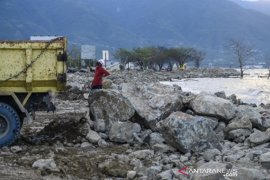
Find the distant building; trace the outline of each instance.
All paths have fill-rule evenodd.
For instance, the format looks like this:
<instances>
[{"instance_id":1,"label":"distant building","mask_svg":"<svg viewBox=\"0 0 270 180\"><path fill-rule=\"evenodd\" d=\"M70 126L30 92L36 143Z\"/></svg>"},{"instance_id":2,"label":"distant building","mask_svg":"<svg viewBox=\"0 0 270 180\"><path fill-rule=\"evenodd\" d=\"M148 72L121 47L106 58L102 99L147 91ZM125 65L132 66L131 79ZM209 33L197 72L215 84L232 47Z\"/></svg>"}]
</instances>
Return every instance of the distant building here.
<instances>
[{"instance_id":1,"label":"distant building","mask_svg":"<svg viewBox=\"0 0 270 180\"><path fill-rule=\"evenodd\" d=\"M60 37L64 37L62 36L30 36L30 40L33 41L50 41L50 40Z\"/></svg>"},{"instance_id":2,"label":"distant building","mask_svg":"<svg viewBox=\"0 0 270 180\"><path fill-rule=\"evenodd\" d=\"M90 62L96 59L96 46L92 45L82 45L81 48L81 64L83 68L89 67L88 66L92 63Z\"/></svg>"}]
</instances>

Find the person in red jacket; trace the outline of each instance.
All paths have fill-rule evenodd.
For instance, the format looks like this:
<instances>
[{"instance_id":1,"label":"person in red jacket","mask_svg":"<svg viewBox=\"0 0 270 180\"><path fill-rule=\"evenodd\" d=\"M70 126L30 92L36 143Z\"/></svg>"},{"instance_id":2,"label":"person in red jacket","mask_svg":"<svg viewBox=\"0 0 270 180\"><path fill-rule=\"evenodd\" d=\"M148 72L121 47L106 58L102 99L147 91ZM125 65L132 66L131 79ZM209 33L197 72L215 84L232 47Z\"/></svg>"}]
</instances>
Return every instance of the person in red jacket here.
<instances>
[{"instance_id":1,"label":"person in red jacket","mask_svg":"<svg viewBox=\"0 0 270 180\"><path fill-rule=\"evenodd\" d=\"M101 63L99 62L97 62L96 64L95 75L94 73L94 78L91 85L91 89L102 89L102 78L110 75L110 73L103 68Z\"/></svg>"}]
</instances>

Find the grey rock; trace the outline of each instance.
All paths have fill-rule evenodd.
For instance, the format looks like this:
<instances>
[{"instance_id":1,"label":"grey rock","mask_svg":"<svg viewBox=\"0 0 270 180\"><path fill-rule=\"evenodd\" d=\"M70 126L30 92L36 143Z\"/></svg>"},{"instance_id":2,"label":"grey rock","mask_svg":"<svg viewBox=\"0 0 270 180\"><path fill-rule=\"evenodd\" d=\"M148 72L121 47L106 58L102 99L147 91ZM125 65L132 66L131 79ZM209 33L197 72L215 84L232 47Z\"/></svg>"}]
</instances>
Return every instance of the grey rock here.
<instances>
[{"instance_id":1,"label":"grey rock","mask_svg":"<svg viewBox=\"0 0 270 180\"><path fill-rule=\"evenodd\" d=\"M252 124L248 117L246 116L241 116L243 117L239 118L238 117L231 120L225 129L225 132L228 132L232 130L239 129L247 129L251 130L252 128Z\"/></svg>"},{"instance_id":2,"label":"grey rock","mask_svg":"<svg viewBox=\"0 0 270 180\"><path fill-rule=\"evenodd\" d=\"M154 157L154 151L152 150L145 149L147 150L141 150L135 151L129 154L129 157L132 158L140 159L141 160L150 159Z\"/></svg>"},{"instance_id":3,"label":"grey rock","mask_svg":"<svg viewBox=\"0 0 270 180\"><path fill-rule=\"evenodd\" d=\"M226 124L223 122L219 122L215 129L214 130L217 135L221 141L223 141L225 137L224 128L225 130Z\"/></svg>"},{"instance_id":4,"label":"grey rock","mask_svg":"<svg viewBox=\"0 0 270 180\"><path fill-rule=\"evenodd\" d=\"M163 153L175 152L176 150L176 149L166 144L155 144L154 146L153 144L153 149L158 152Z\"/></svg>"},{"instance_id":5,"label":"grey rock","mask_svg":"<svg viewBox=\"0 0 270 180\"><path fill-rule=\"evenodd\" d=\"M113 123L110 129L109 134L109 139L114 142L125 143L130 143L134 141L133 133L139 133L141 130L141 128L139 124L130 122L129 121L127 122L117 122Z\"/></svg>"},{"instance_id":6,"label":"grey rock","mask_svg":"<svg viewBox=\"0 0 270 180\"><path fill-rule=\"evenodd\" d=\"M98 169L99 169L106 175L110 177L110 176L115 177L121 177L125 178L127 176L127 172L132 168L131 166L127 164L117 160L116 160L109 159L104 162L98 164Z\"/></svg>"},{"instance_id":7,"label":"grey rock","mask_svg":"<svg viewBox=\"0 0 270 180\"><path fill-rule=\"evenodd\" d=\"M149 179L157 177L157 174L161 172L162 168L159 166L152 166L146 169L146 174Z\"/></svg>"},{"instance_id":8,"label":"grey rock","mask_svg":"<svg viewBox=\"0 0 270 180\"><path fill-rule=\"evenodd\" d=\"M94 121L104 120L106 125L106 130L108 130L113 123L116 122L120 121L124 122L130 119L134 116L135 112L135 111L131 103L118 92L113 90L96 90L89 94L89 98L88 100L90 108L90 114Z\"/></svg>"},{"instance_id":9,"label":"grey rock","mask_svg":"<svg viewBox=\"0 0 270 180\"><path fill-rule=\"evenodd\" d=\"M173 178L173 174L172 170L167 170L162 172L158 174L157 175L157 179L160 180L171 180Z\"/></svg>"},{"instance_id":10,"label":"grey rock","mask_svg":"<svg viewBox=\"0 0 270 180\"><path fill-rule=\"evenodd\" d=\"M37 168L43 170L58 171L59 171L59 170L56 165L55 161L52 159L40 159L36 161L35 161L32 165L33 168Z\"/></svg>"},{"instance_id":11,"label":"grey rock","mask_svg":"<svg viewBox=\"0 0 270 180\"><path fill-rule=\"evenodd\" d=\"M127 174L127 179L131 179L135 178L137 172L135 171L128 171Z\"/></svg>"},{"instance_id":12,"label":"grey rock","mask_svg":"<svg viewBox=\"0 0 270 180\"><path fill-rule=\"evenodd\" d=\"M231 95L227 98L230 99L233 104L237 104L238 103L237 96L234 94Z\"/></svg>"},{"instance_id":13,"label":"grey rock","mask_svg":"<svg viewBox=\"0 0 270 180\"><path fill-rule=\"evenodd\" d=\"M189 157L187 156L181 156L180 159L181 162L185 162L189 160Z\"/></svg>"},{"instance_id":14,"label":"grey rock","mask_svg":"<svg viewBox=\"0 0 270 180\"><path fill-rule=\"evenodd\" d=\"M83 142L80 146L82 148L93 148L93 145L87 142Z\"/></svg>"},{"instance_id":15,"label":"grey rock","mask_svg":"<svg viewBox=\"0 0 270 180\"><path fill-rule=\"evenodd\" d=\"M237 108L228 100L223 99L215 96L202 93L201 92L192 102L191 100L191 104L190 104L193 110L198 114L202 115L215 117L220 118L225 121L227 122L232 119L236 116Z\"/></svg>"},{"instance_id":16,"label":"grey rock","mask_svg":"<svg viewBox=\"0 0 270 180\"><path fill-rule=\"evenodd\" d=\"M239 160L240 159L245 156L245 153L241 151L236 153L228 155L227 155L223 157L223 161L228 162L235 162Z\"/></svg>"},{"instance_id":17,"label":"grey rock","mask_svg":"<svg viewBox=\"0 0 270 180\"><path fill-rule=\"evenodd\" d=\"M165 142L165 140L162 136L162 134L156 132L149 134L145 139L145 143L150 144L148 145L152 146L156 144L163 143Z\"/></svg>"},{"instance_id":18,"label":"grey rock","mask_svg":"<svg viewBox=\"0 0 270 180\"><path fill-rule=\"evenodd\" d=\"M180 95L180 91L172 87L160 84L161 83L150 84L128 83L122 85L122 92L123 96L127 98L135 109L138 114L142 119L141 121L145 124L144 125L149 127L154 130L158 121L167 117L170 113L174 111L179 110L183 107L182 100Z\"/></svg>"},{"instance_id":19,"label":"grey rock","mask_svg":"<svg viewBox=\"0 0 270 180\"><path fill-rule=\"evenodd\" d=\"M226 99L226 95L224 91L220 91L213 94L220 98Z\"/></svg>"},{"instance_id":20,"label":"grey rock","mask_svg":"<svg viewBox=\"0 0 270 180\"><path fill-rule=\"evenodd\" d=\"M86 139L91 143L97 143L101 138L98 133L92 130L89 130L88 135L87 133Z\"/></svg>"},{"instance_id":21,"label":"grey rock","mask_svg":"<svg viewBox=\"0 0 270 180\"><path fill-rule=\"evenodd\" d=\"M262 166L267 169L270 169L270 152L266 152L268 153L261 154L260 157L260 161Z\"/></svg>"},{"instance_id":22,"label":"grey rock","mask_svg":"<svg viewBox=\"0 0 270 180\"><path fill-rule=\"evenodd\" d=\"M142 163L139 159L133 158L132 159L130 162L130 165L138 168L138 167L142 167L144 165Z\"/></svg>"},{"instance_id":23,"label":"grey rock","mask_svg":"<svg viewBox=\"0 0 270 180\"><path fill-rule=\"evenodd\" d=\"M94 130L97 132L105 132L106 131L106 127L105 120L103 119L96 119L94 122Z\"/></svg>"},{"instance_id":24,"label":"grey rock","mask_svg":"<svg viewBox=\"0 0 270 180\"><path fill-rule=\"evenodd\" d=\"M251 133L252 132L248 129L237 129L229 131L227 135L227 139L232 140L235 142L239 143L244 141Z\"/></svg>"},{"instance_id":25,"label":"grey rock","mask_svg":"<svg viewBox=\"0 0 270 180\"><path fill-rule=\"evenodd\" d=\"M167 143L176 148L180 151L184 153L190 151L197 152L201 152L206 149L213 148L222 149L220 141L216 134L213 130L216 124L217 123L206 118L200 117L196 117L180 112L173 112L169 117L164 120L160 121L157 126L159 131L161 132L163 136L167 141Z\"/></svg>"},{"instance_id":26,"label":"grey rock","mask_svg":"<svg viewBox=\"0 0 270 180\"><path fill-rule=\"evenodd\" d=\"M101 139L100 139L97 144L98 144L99 147L108 147L109 145L105 140Z\"/></svg>"},{"instance_id":27,"label":"grey rock","mask_svg":"<svg viewBox=\"0 0 270 180\"><path fill-rule=\"evenodd\" d=\"M10 149L12 153L17 153L22 152L22 148L19 146L12 146Z\"/></svg>"},{"instance_id":28,"label":"grey rock","mask_svg":"<svg viewBox=\"0 0 270 180\"><path fill-rule=\"evenodd\" d=\"M249 142L251 147L266 143L266 142L270 141L270 127L267 131L263 132L256 129L254 129L254 131L249 137L247 140L247 142Z\"/></svg>"},{"instance_id":29,"label":"grey rock","mask_svg":"<svg viewBox=\"0 0 270 180\"><path fill-rule=\"evenodd\" d=\"M206 161L210 161L216 159L214 158L222 153L217 149L209 149L203 152L203 157Z\"/></svg>"},{"instance_id":30,"label":"grey rock","mask_svg":"<svg viewBox=\"0 0 270 180\"><path fill-rule=\"evenodd\" d=\"M244 117L242 116L248 117L251 122L253 126L252 127L258 128L262 130L266 130L265 129L263 126L263 125L260 112L259 112L258 108L254 108L249 106L243 105L242 105L238 107L238 110L237 117Z\"/></svg>"}]
</instances>

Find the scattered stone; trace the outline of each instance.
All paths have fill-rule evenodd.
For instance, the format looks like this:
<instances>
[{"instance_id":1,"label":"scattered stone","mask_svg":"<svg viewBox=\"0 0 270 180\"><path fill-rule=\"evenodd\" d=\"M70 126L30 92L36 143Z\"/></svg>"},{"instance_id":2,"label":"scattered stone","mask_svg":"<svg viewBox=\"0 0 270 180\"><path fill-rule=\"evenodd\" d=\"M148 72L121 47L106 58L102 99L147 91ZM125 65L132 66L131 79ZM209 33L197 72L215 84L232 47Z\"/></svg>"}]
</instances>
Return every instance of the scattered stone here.
<instances>
[{"instance_id":1,"label":"scattered stone","mask_svg":"<svg viewBox=\"0 0 270 180\"><path fill-rule=\"evenodd\" d=\"M98 133L92 130L89 130L88 135L87 133L86 139L91 143L92 143L96 144L101 138Z\"/></svg>"},{"instance_id":2,"label":"scattered stone","mask_svg":"<svg viewBox=\"0 0 270 180\"><path fill-rule=\"evenodd\" d=\"M94 123L94 130L97 132L105 132L106 131L106 127L105 120L103 119L96 119Z\"/></svg>"},{"instance_id":3,"label":"scattered stone","mask_svg":"<svg viewBox=\"0 0 270 180\"><path fill-rule=\"evenodd\" d=\"M260 155L260 159L261 165L265 168L269 170L270 168L270 152L268 152Z\"/></svg>"},{"instance_id":4,"label":"scattered stone","mask_svg":"<svg viewBox=\"0 0 270 180\"><path fill-rule=\"evenodd\" d=\"M228 97L229 101L230 99L233 104L238 104L239 101L238 100L236 95L234 94L233 94Z\"/></svg>"},{"instance_id":5,"label":"scattered stone","mask_svg":"<svg viewBox=\"0 0 270 180\"><path fill-rule=\"evenodd\" d=\"M124 178L126 177L129 170L133 168L131 166L120 161L110 159L106 161L98 164L98 168L105 174L110 177L110 176L115 177L120 177Z\"/></svg>"},{"instance_id":6,"label":"scattered stone","mask_svg":"<svg viewBox=\"0 0 270 180\"><path fill-rule=\"evenodd\" d=\"M158 152L163 153L175 152L176 150L176 149L168 145L164 144L155 144L154 146L153 144L153 149Z\"/></svg>"},{"instance_id":7,"label":"scattered stone","mask_svg":"<svg viewBox=\"0 0 270 180\"><path fill-rule=\"evenodd\" d=\"M159 172L161 172L162 168L159 166L152 166L148 168L147 167L146 172L147 178L151 179L152 177L152 179L156 177Z\"/></svg>"},{"instance_id":8,"label":"scattered stone","mask_svg":"<svg viewBox=\"0 0 270 180\"><path fill-rule=\"evenodd\" d=\"M172 179L173 175L173 174L172 170L168 170L164 171L158 174L157 177L158 180L171 179Z\"/></svg>"},{"instance_id":9,"label":"scattered stone","mask_svg":"<svg viewBox=\"0 0 270 180\"><path fill-rule=\"evenodd\" d=\"M226 99L226 95L224 91L220 91L213 94L220 98Z\"/></svg>"},{"instance_id":10,"label":"scattered stone","mask_svg":"<svg viewBox=\"0 0 270 180\"><path fill-rule=\"evenodd\" d=\"M215 159L215 157L221 154L221 152L217 149L207 149L207 150L203 152L203 156L206 161L216 160Z\"/></svg>"},{"instance_id":11,"label":"scattered stone","mask_svg":"<svg viewBox=\"0 0 270 180\"><path fill-rule=\"evenodd\" d=\"M12 153L18 153L22 152L23 149L19 146L12 146L10 149Z\"/></svg>"},{"instance_id":12,"label":"scattered stone","mask_svg":"<svg viewBox=\"0 0 270 180\"><path fill-rule=\"evenodd\" d=\"M148 149L144 150L135 151L129 154L130 157L143 160L146 159L152 159L150 158L154 157L154 151L152 150L146 150Z\"/></svg>"},{"instance_id":13,"label":"scattered stone","mask_svg":"<svg viewBox=\"0 0 270 180\"><path fill-rule=\"evenodd\" d=\"M145 142L151 146L155 145L156 144L164 143L165 141L165 140L162 136L162 134L155 132L150 134L145 138Z\"/></svg>"},{"instance_id":14,"label":"scattered stone","mask_svg":"<svg viewBox=\"0 0 270 180\"><path fill-rule=\"evenodd\" d=\"M59 170L56 165L55 161L52 159L40 159L36 161L35 161L32 166L33 168L37 168L43 170L58 171L59 171Z\"/></svg>"},{"instance_id":15,"label":"scattered stone","mask_svg":"<svg viewBox=\"0 0 270 180\"><path fill-rule=\"evenodd\" d=\"M97 144L98 144L99 147L108 147L109 145L105 140L101 139L100 139Z\"/></svg>"},{"instance_id":16,"label":"scattered stone","mask_svg":"<svg viewBox=\"0 0 270 180\"><path fill-rule=\"evenodd\" d=\"M82 148L93 148L93 145L87 142L83 142L80 146Z\"/></svg>"},{"instance_id":17,"label":"scattered stone","mask_svg":"<svg viewBox=\"0 0 270 180\"><path fill-rule=\"evenodd\" d=\"M127 173L127 177L128 179L132 179L135 178L137 172L135 171L128 171Z\"/></svg>"},{"instance_id":18,"label":"scattered stone","mask_svg":"<svg viewBox=\"0 0 270 180\"><path fill-rule=\"evenodd\" d=\"M141 130L141 128L139 124L130 122L119 122L121 121L113 123L110 129L109 134L109 139L114 142L125 143L130 143L134 141L134 133L139 133Z\"/></svg>"}]
</instances>

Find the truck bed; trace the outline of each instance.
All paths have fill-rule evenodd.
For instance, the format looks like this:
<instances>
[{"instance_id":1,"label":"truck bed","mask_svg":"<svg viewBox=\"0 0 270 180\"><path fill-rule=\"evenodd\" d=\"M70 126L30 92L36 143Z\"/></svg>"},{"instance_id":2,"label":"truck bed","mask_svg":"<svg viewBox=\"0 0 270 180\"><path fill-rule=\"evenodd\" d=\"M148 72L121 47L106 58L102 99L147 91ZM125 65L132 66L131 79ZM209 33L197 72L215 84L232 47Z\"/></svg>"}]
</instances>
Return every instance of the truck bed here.
<instances>
[{"instance_id":1,"label":"truck bed","mask_svg":"<svg viewBox=\"0 0 270 180\"><path fill-rule=\"evenodd\" d=\"M66 47L67 49L66 39L62 37L49 41L0 41L0 92L13 92L17 93L34 92L62 91L64 89L66 81Z\"/></svg>"}]
</instances>

